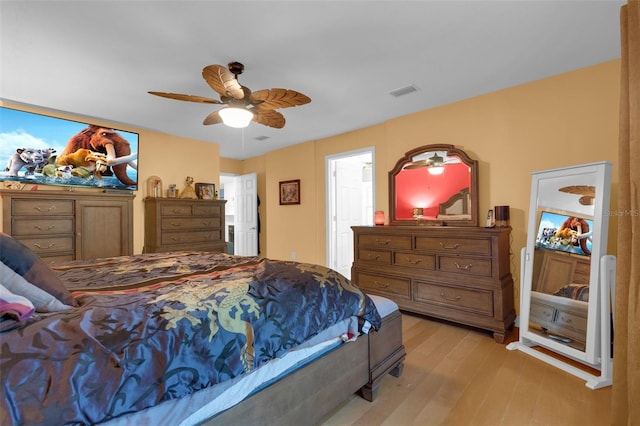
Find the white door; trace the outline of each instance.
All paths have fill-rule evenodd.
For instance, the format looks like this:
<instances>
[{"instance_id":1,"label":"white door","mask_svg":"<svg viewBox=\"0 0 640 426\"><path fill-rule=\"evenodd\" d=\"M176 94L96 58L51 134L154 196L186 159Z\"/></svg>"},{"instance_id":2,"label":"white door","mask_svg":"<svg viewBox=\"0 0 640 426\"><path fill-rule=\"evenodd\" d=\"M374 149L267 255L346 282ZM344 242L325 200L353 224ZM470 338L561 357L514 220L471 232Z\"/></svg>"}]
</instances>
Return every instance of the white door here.
<instances>
[{"instance_id":1,"label":"white door","mask_svg":"<svg viewBox=\"0 0 640 426\"><path fill-rule=\"evenodd\" d=\"M327 216L328 220L327 233L327 252L328 266L349 278L353 261L353 234L351 226L362 225L371 225L373 216L373 183L371 177L371 167L373 160L373 149L368 150L342 154L327 159Z\"/></svg>"},{"instance_id":2,"label":"white door","mask_svg":"<svg viewBox=\"0 0 640 426\"><path fill-rule=\"evenodd\" d=\"M244 256L254 256L258 254L258 229L257 192L257 173L252 173L245 175L237 176L235 179L236 194L235 199L235 229L234 254Z\"/></svg>"}]
</instances>

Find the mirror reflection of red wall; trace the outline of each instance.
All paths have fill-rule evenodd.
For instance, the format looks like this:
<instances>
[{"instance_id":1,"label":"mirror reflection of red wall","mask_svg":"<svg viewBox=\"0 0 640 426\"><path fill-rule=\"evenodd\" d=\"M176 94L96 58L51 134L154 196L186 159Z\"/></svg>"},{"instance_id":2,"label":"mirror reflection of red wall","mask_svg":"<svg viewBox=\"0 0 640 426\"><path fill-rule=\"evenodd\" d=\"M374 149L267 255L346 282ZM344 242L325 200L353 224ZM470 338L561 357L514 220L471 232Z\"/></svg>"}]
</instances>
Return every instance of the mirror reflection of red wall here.
<instances>
[{"instance_id":1,"label":"mirror reflection of red wall","mask_svg":"<svg viewBox=\"0 0 640 426\"><path fill-rule=\"evenodd\" d=\"M461 190L471 186L471 178L468 166L462 163L444 165L445 171L440 175L433 175L428 172L428 168L407 169L403 170L396 175L396 213L397 219L413 219L413 208L422 208L424 218L434 219L438 216L439 205Z\"/></svg>"}]
</instances>

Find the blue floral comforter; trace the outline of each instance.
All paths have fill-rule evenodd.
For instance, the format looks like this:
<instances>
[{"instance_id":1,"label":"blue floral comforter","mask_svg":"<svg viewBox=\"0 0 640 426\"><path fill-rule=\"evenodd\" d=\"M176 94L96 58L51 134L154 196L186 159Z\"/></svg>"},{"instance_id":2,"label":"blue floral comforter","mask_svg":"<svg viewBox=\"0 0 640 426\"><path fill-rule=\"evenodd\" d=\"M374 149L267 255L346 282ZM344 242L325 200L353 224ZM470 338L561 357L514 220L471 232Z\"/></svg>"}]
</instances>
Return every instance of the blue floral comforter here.
<instances>
[{"instance_id":1,"label":"blue floral comforter","mask_svg":"<svg viewBox=\"0 0 640 426\"><path fill-rule=\"evenodd\" d=\"M71 262L54 267L80 305L65 312L36 315L19 328L0 334L0 370L2 378L0 393L0 424L93 424L156 405L162 401L181 397L253 370L341 320L353 316L359 316L379 328L380 318L372 301L358 288L337 272L318 265L200 252L179 252Z\"/></svg>"}]
</instances>

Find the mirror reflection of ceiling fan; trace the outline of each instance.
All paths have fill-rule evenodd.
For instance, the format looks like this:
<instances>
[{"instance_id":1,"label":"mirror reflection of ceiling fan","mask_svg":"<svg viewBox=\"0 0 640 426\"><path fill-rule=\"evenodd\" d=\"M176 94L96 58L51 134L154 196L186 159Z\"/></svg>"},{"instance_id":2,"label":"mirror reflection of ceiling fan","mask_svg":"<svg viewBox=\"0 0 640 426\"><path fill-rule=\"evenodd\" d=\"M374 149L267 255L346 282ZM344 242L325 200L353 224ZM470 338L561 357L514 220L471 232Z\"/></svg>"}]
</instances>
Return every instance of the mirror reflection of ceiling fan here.
<instances>
[{"instance_id":1,"label":"mirror reflection of ceiling fan","mask_svg":"<svg viewBox=\"0 0 640 426\"><path fill-rule=\"evenodd\" d=\"M419 158L420 156L414 157L412 162L403 167L404 170L409 169L428 168L429 173L434 174L441 174L444 170L442 166L448 164L459 163L460 159L456 157L447 157L445 152L435 152L433 153L426 153L430 157L424 158Z\"/></svg>"},{"instance_id":2,"label":"mirror reflection of ceiling fan","mask_svg":"<svg viewBox=\"0 0 640 426\"><path fill-rule=\"evenodd\" d=\"M244 71L244 65L238 62L230 62L227 68L220 65L207 65L202 72L202 76L209 86L220 95L220 100L199 96L164 92L150 91L148 93L158 96L177 100L202 103L228 105L226 107L211 113L204 119L203 124L209 125L223 122L232 127L246 127L251 121L274 128L283 128L285 124L285 117L275 109L304 105L312 101L309 97L299 92L293 90L277 88L259 90L254 92L239 83L238 76ZM233 119L237 116L237 122Z\"/></svg>"},{"instance_id":3,"label":"mirror reflection of ceiling fan","mask_svg":"<svg viewBox=\"0 0 640 426\"><path fill-rule=\"evenodd\" d=\"M588 206L593 204L595 196L595 187L587 185L572 185L560 188L559 189L560 192L568 193L578 195L581 197L577 201L582 205Z\"/></svg>"}]
</instances>

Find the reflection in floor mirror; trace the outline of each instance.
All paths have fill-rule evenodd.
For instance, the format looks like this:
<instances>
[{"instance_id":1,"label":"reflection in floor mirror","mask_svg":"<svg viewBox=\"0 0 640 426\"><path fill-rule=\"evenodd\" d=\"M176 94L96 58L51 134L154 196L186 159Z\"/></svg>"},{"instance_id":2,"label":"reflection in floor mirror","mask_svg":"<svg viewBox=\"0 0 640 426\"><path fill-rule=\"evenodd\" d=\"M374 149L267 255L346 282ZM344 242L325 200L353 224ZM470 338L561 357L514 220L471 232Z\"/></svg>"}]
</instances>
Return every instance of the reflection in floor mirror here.
<instances>
[{"instance_id":1,"label":"reflection in floor mirror","mask_svg":"<svg viewBox=\"0 0 640 426\"><path fill-rule=\"evenodd\" d=\"M528 226L527 243L521 254L521 292L519 341L508 344L507 349L522 351L585 380L588 387L593 389L612 385L611 315L614 310L612 293L615 283L615 257L607 254L608 220L611 181L611 163L598 162L532 173L532 184Z\"/></svg>"}]
</instances>

